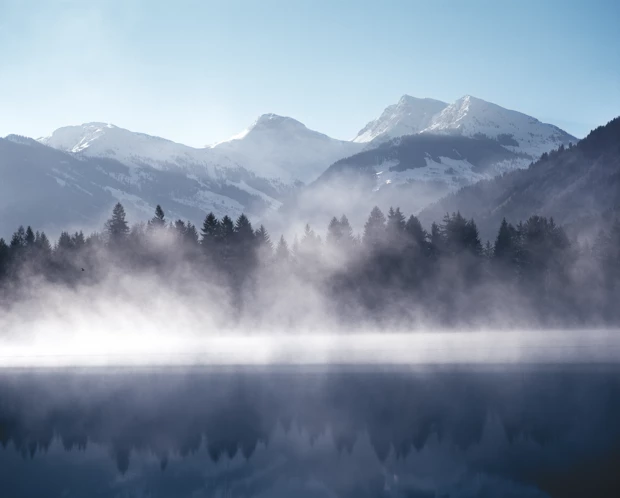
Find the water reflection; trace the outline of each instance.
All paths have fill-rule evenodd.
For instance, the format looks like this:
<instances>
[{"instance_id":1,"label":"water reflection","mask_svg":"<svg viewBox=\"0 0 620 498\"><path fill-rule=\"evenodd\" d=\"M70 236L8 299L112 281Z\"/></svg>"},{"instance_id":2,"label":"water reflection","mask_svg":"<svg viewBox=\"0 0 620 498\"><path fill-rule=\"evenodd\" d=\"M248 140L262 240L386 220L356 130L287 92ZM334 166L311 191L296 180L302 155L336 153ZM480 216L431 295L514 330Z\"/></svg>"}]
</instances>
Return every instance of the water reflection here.
<instances>
[{"instance_id":1,"label":"water reflection","mask_svg":"<svg viewBox=\"0 0 620 498\"><path fill-rule=\"evenodd\" d=\"M252 369L211 372L203 370L18 372L2 373L0 380L0 496L247 496L354 497L397 496L401 497L466 496L620 496L620 380L616 369L555 367L440 370L344 370Z\"/></svg>"}]
</instances>

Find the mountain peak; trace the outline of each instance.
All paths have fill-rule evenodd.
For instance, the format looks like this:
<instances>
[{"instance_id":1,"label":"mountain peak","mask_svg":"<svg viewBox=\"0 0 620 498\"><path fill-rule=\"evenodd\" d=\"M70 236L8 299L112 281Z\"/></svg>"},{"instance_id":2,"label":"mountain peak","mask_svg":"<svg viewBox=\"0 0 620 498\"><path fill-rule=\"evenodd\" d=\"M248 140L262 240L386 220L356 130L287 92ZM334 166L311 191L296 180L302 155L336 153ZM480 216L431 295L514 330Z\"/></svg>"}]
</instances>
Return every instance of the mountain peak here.
<instances>
[{"instance_id":1,"label":"mountain peak","mask_svg":"<svg viewBox=\"0 0 620 498\"><path fill-rule=\"evenodd\" d=\"M283 127L292 127L302 129L306 129L306 126L300 122L292 118L271 113L260 115L258 118L250 128L250 130L259 129L280 129Z\"/></svg>"},{"instance_id":2,"label":"mountain peak","mask_svg":"<svg viewBox=\"0 0 620 498\"><path fill-rule=\"evenodd\" d=\"M526 154L531 159L537 158L543 153L558 147L562 144L566 145L570 142L577 142L574 137L554 126L543 123L533 117L469 95L465 95L444 109L432 119L428 127L421 132L426 133L440 133L459 134L471 137L483 136L497 140L509 150Z\"/></svg>"},{"instance_id":3,"label":"mountain peak","mask_svg":"<svg viewBox=\"0 0 620 498\"><path fill-rule=\"evenodd\" d=\"M10 134L5 137L5 140L15 143L23 145L27 145L31 146L40 145L37 141L29 137L24 136L16 134Z\"/></svg>"},{"instance_id":4,"label":"mountain peak","mask_svg":"<svg viewBox=\"0 0 620 498\"><path fill-rule=\"evenodd\" d=\"M404 93L398 101L398 105L418 105L426 103L429 104L435 103L440 104L447 107L447 103L435 99L429 98L425 98L415 97Z\"/></svg>"},{"instance_id":5,"label":"mountain peak","mask_svg":"<svg viewBox=\"0 0 620 498\"><path fill-rule=\"evenodd\" d=\"M417 134L429 125L433 117L444 109L448 104L434 99L413 97L406 94L401 97L397 103L389 106L384 110L380 117L368 123L352 141L359 143L375 141L382 142L405 135Z\"/></svg>"}]
</instances>

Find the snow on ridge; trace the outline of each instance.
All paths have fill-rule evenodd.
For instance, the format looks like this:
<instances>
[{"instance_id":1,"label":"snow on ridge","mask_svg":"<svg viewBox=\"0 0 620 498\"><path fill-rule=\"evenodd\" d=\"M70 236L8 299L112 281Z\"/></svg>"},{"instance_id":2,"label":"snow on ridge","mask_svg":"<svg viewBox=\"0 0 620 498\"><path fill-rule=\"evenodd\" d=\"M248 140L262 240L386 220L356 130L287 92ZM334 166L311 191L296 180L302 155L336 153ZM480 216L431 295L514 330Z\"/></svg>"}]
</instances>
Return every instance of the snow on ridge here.
<instances>
[{"instance_id":1,"label":"snow on ridge","mask_svg":"<svg viewBox=\"0 0 620 498\"><path fill-rule=\"evenodd\" d=\"M407 95L403 95L397 103L387 107L378 118L369 122L352 141L358 143L367 143L373 141L384 141L401 136L415 134L428 126L435 115L449 105L444 102L427 98L418 98Z\"/></svg>"},{"instance_id":2,"label":"snow on ridge","mask_svg":"<svg viewBox=\"0 0 620 498\"><path fill-rule=\"evenodd\" d=\"M520 112L507 109L495 104L474 97L470 95L466 95L447 107L432 119L431 124L420 133L456 133L471 137L484 136L497 140L507 149L513 152L527 154L532 160L544 153L556 148L562 144L567 145L571 140L574 144L577 139L555 126L541 122L537 119Z\"/></svg>"},{"instance_id":3,"label":"snow on ridge","mask_svg":"<svg viewBox=\"0 0 620 498\"><path fill-rule=\"evenodd\" d=\"M198 149L162 138L146 134L133 132L107 123L92 122L76 126L69 126L57 129L50 136L39 139L39 142L57 149L79 155L114 159L130 167L139 167L150 166L159 170L181 169L212 177L216 175L216 169L239 168L237 164L221 154L207 149Z\"/></svg>"}]
</instances>

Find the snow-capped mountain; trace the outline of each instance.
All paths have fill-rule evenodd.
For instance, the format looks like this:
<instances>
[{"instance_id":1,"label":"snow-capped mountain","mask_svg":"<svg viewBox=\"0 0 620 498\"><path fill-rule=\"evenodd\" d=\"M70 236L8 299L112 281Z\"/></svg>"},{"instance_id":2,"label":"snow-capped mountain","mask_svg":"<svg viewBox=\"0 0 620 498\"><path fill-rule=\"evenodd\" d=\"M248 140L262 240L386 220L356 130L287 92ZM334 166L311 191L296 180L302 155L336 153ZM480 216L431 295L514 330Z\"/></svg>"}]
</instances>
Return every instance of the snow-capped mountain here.
<instances>
[{"instance_id":1,"label":"snow-capped mountain","mask_svg":"<svg viewBox=\"0 0 620 498\"><path fill-rule=\"evenodd\" d=\"M170 221L180 218L199 224L208 212L214 212L219 218L226 214L234 218L244 212L254 218L279 208L282 199L290 194L285 186L280 186L240 168L223 170L215 179L205 174L190 174L180 169L160 169L146 165L129 165L107 157L96 157L57 150L31 139L12 135L0 140L0 237L6 237L20 224L30 224L36 229L43 229L56 236L60 229L100 230L114 203L122 202L132 223L151 218L157 203L162 205Z\"/></svg>"},{"instance_id":2,"label":"snow-capped mountain","mask_svg":"<svg viewBox=\"0 0 620 498\"><path fill-rule=\"evenodd\" d=\"M358 133L352 142L361 143L373 142L377 144L397 137L419 133L430 125L433 118L449 105L447 103L428 98L419 99L408 95L403 95L398 103L388 106L378 118L370 122Z\"/></svg>"},{"instance_id":3,"label":"snow-capped mountain","mask_svg":"<svg viewBox=\"0 0 620 498\"><path fill-rule=\"evenodd\" d=\"M149 166L160 170L181 169L189 173L204 174L213 177L218 176L218 170L240 166L223 155L208 149L197 149L162 138L131 131L110 124L97 122L59 128L47 137L39 138L41 143L63 151L89 157L102 157L114 159L131 167Z\"/></svg>"},{"instance_id":4,"label":"snow-capped mountain","mask_svg":"<svg viewBox=\"0 0 620 498\"><path fill-rule=\"evenodd\" d=\"M316 131L311 130L295 119L274 114L266 114L259 117L249 128L225 141L210 146L211 150L223 153L237 163L265 177L278 178L286 183L297 182L307 183L313 181L335 161L359 152L363 148L359 143L337 140Z\"/></svg>"},{"instance_id":5,"label":"snow-capped mountain","mask_svg":"<svg viewBox=\"0 0 620 498\"><path fill-rule=\"evenodd\" d=\"M407 212L415 213L449 193L483 179L490 178L500 173L520 168L523 158L489 138L473 138L456 135L439 135L423 133L396 138L350 157L337 161L313 183L299 193L294 202L283 211L293 218L308 219L313 225L324 226L332 216L346 213L351 222L361 227L372 207L376 205L385 210L392 206L398 206Z\"/></svg>"},{"instance_id":6,"label":"snow-capped mountain","mask_svg":"<svg viewBox=\"0 0 620 498\"><path fill-rule=\"evenodd\" d=\"M265 219L296 197L307 213L323 211L332 215L357 209L364 213L376 203L386 206L398 204L411 211L420 209L446 193L495 174L525 167L543 153L578 140L552 125L545 124L531 117L467 95L452 104L430 99L419 99L405 95L359 132L353 141L337 140L310 129L295 119L271 114L262 115L246 130L226 141L202 148L196 148L99 122L61 128L37 142L27 138L11 136L3 140L0 161L3 200L2 215L6 223L29 223L30 210L43 209L34 218L41 228L58 220L86 228L104 218L113 203L120 199L135 222L149 218L156 204L161 204L171 217L182 217L198 224L210 210L220 217L226 214L236 217L242 212ZM63 214L58 216L33 200L26 203L13 194L34 181L46 186L45 195L34 190L30 199L44 199L47 204L56 204ZM300 198L298 194L304 183L311 186ZM73 199L71 206L62 199Z\"/></svg>"},{"instance_id":7,"label":"snow-capped mountain","mask_svg":"<svg viewBox=\"0 0 620 498\"><path fill-rule=\"evenodd\" d=\"M571 142L576 143L577 139L554 125L543 123L532 117L516 111L506 109L495 104L467 95L448 106L433 117L429 125L420 132L438 134L445 133L458 134L470 137L484 136L496 140L503 146L509 150L526 155L529 160L535 159L544 153Z\"/></svg>"},{"instance_id":8,"label":"snow-capped mountain","mask_svg":"<svg viewBox=\"0 0 620 498\"><path fill-rule=\"evenodd\" d=\"M449 106L442 102L405 96L396 104L388 107L379 118L367 125L354 140L365 145L364 151L337 161L315 182L299 195L294 206L298 217L321 216L314 222L320 225L326 223L325 218L341 212L367 213L375 204L386 210L391 205L398 205L408 212L416 212L446 195L468 185L503 173L525 168L544 153L577 142L576 138L552 125L542 123L534 118L467 95Z\"/></svg>"}]
</instances>

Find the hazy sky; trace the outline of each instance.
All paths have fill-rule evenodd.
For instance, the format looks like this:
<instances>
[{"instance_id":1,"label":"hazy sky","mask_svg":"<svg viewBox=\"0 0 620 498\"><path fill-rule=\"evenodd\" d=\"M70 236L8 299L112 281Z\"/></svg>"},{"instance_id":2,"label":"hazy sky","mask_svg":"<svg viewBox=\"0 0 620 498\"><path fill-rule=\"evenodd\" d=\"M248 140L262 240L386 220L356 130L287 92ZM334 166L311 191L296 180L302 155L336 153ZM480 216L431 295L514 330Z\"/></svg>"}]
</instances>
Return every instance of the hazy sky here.
<instances>
[{"instance_id":1,"label":"hazy sky","mask_svg":"<svg viewBox=\"0 0 620 498\"><path fill-rule=\"evenodd\" d=\"M39 137L63 125L103 121L197 146L221 140L246 128L260 114L270 112L292 116L313 128L338 138L351 139L357 131L403 94L452 101L467 93L551 122L580 137L590 129L620 114L620 1L527 0L379 1L317 0L201 1L113 0L0 0L0 137L10 133Z\"/></svg>"}]
</instances>

